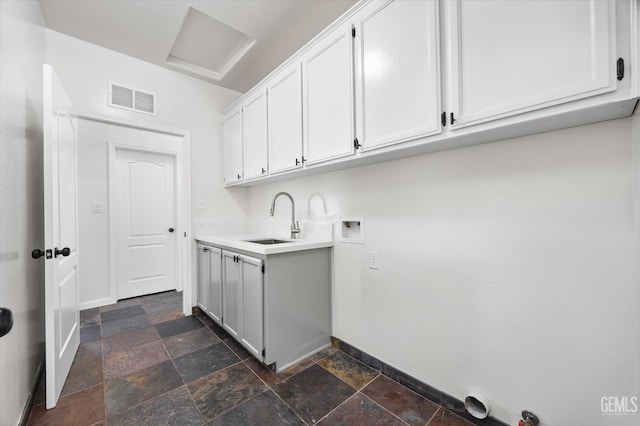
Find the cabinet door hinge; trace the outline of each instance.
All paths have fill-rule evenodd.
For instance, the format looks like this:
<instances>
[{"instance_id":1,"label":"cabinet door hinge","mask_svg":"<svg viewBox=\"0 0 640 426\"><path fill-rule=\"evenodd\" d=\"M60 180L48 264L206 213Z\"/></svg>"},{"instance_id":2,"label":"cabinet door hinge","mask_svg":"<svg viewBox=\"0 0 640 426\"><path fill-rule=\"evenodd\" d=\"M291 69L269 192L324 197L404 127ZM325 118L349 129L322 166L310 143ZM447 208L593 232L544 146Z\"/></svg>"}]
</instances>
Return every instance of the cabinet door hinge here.
<instances>
[{"instance_id":1,"label":"cabinet door hinge","mask_svg":"<svg viewBox=\"0 0 640 426\"><path fill-rule=\"evenodd\" d=\"M356 34L356 30L355 26L352 26L352 38L355 38Z\"/></svg>"},{"instance_id":2,"label":"cabinet door hinge","mask_svg":"<svg viewBox=\"0 0 640 426\"><path fill-rule=\"evenodd\" d=\"M265 357L266 355L266 351L263 347L262 352L262 356Z\"/></svg>"},{"instance_id":3,"label":"cabinet door hinge","mask_svg":"<svg viewBox=\"0 0 640 426\"><path fill-rule=\"evenodd\" d=\"M621 81L624 77L624 71L625 73L624 64L624 59L620 57L621 58L618 58L616 62L617 76L617 80Z\"/></svg>"},{"instance_id":4,"label":"cabinet door hinge","mask_svg":"<svg viewBox=\"0 0 640 426\"><path fill-rule=\"evenodd\" d=\"M443 111L441 114L441 123L442 127L446 127L446 121L447 123L446 116L446 112Z\"/></svg>"},{"instance_id":5,"label":"cabinet door hinge","mask_svg":"<svg viewBox=\"0 0 640 426\"><path fill-rule=\"evenodd\" d=\"M454 114L452 111L450 114L450 124L453 125L456 121L455 117L454 119Z\"/></svg>"},{"instance_id":6,"label":"cabinet door hinge","mask_svg":"<svg viewBox=\"0 0 640 426\"><path fill-rule=\"evenodd\" d=\"M354 147L356 150L360 148L362 146L359 142L357 138L355 138L354 141Z\"/></svg>"}]
</instances>

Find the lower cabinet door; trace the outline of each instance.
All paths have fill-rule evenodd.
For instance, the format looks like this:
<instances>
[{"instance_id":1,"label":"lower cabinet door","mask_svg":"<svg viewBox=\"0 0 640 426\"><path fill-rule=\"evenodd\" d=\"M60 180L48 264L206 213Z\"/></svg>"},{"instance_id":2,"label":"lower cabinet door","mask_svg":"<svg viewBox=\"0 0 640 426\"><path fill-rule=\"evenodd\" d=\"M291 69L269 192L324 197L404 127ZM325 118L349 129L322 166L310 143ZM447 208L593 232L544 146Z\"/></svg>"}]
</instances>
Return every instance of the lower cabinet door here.
<instances>
[{"instance_id":1,"label":"lower cabinet door","mask_svg":"<svg viewBox=\"0 0 640 426\"><path fill-rule=\"evenodd\" d=\"M264 335L263 322L263 311L264 307L263 294L263 285L262 260L246 256L241 256L242 280L241 299L242 297L241 330L240 335L241 341L245 348L258 358L262 359L263 339Z\"/></svg>"},{"instance_id":2,"label":"lower cabinet door","mask_svg":"<svg viewBox=\"0 0 640 426\"><path fill-rule=\"evenodd\" d=\"M209 250L212 248L199 244L198 245L198 257L197 261L198 269L197 286L198 284L197 299L197 303L201 310L206 313L209 314L210 296L210 288L209 284L210 280L209 270L210 272L209 261L210 263Z\"/></svg>"},{"instance_id":3,"label":"lower cabinet door","mask_svg":"<svg viewBox=\"0 0 640 426\"><path fill-rule=\"evenodd\" d=\"M241 272L240 263L238 260L240 256L232 252L222 251L223 279L222 278L223 292L223 302L222 306L223 314L223 328L235 338L239 339L241 303L240 295L241 285Z\"/></svg>"},{"instance_id":4,"label":"lower cabinet door","mask_svg":"<svg viewBox=\"0 0 640 426\"><path fill-rule=\"evenodd\" d=\"M208 313L211 318L220 325L222 325L222 262L221 258L222 250L215 248L209 248L209 284L208 288L209 296L209 308Z\"/></svg>"}]
</instances>

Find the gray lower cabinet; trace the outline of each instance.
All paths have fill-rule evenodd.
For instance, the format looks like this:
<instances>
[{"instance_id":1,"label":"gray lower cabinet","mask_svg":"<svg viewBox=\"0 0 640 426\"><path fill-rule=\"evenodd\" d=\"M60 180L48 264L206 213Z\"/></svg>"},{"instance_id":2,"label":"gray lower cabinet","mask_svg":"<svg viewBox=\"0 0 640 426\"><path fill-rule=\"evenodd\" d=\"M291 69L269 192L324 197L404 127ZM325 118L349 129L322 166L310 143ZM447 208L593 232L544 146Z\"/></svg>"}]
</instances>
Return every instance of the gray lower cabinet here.
<instances>
[{"instance_id":1,"label":"gray lower cabinet","mask_svg":"<svg viewBox=\"0 0 640 426\"><path fill-rule=\"evenodd\" d=\"M221 249L201 244L198 244L198 282L197 303L201 310L211 317L215 321L222 326L222 274L221 257L222 251Z\"/></svg>"},{"instance_id":2,"label":"gray lower cabinet","mask_svg":"<svg viewBox=\"0 0 640 426\"><path fill-rule=\"evenodd\" d=\"M262 255L198 243L198 305L254 356L275 370L280 371L330 345L331 262L330 248L295 251L270 255ZM214 300L221 300L221 315L215 316ZM220 277L219 281L212 279L213 275Z\"/></svg>"}]
</instances>

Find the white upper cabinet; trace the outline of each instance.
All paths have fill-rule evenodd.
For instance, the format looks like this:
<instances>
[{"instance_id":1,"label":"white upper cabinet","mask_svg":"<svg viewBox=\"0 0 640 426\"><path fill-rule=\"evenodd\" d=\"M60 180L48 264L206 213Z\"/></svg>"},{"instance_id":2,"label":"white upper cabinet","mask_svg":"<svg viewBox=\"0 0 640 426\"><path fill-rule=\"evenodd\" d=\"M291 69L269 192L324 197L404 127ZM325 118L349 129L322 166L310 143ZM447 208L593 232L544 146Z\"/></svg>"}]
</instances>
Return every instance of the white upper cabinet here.
<instances>
[{"instance_id":1,"label":"white upper cabinet","mask_svg":"<svg viewBox=\"0 0 640 426\"><path fill-rule=\"evenodd\" d=\"M297 60L293 65L286 68L267 83L268 121L269 171L275 173L302 167L302 94L300 64Z\"/></svg>"},{"instance_id":2,"label":"white upper cabinet","mask_svg":"<svg viewBox=\"0 0 640 426\"><path fill-rule=\"evenodd\" d=\"M453 129L538 109L615 90L616 86L615 65L615 38L614 1L588 0L559 0L549 1L527 0L510 1L490 0L460 0L445 2L447 21L447 36L450 46L449 93L450 105L455 119Z\"/></svg>"},{"instance_id":3,"label":"white upper cabinet","mask_svg":"<svg viewBox=\"0 0 640 426\"><path fill-rule=\"evenodd\" d=\"M224 144L223 148L224 162L224 181L226 185L237 182L242 180L243 153L242 144L242 109L239 109L226 116L223 124L224 128Z\"/></svg>"},{"instance_id":4,"label":"white upper cabinet","mask_svg":"<svg viewBox=\"0 0 640 426\"><path fill-rule=\"evenodd\" d=\"M373 1L354 16L355 25L356 83L356 121L358 125L357 138L365 151L371 149L439 133L441 132L440 116L439 39L439 21L438 2L434 0L420 1L397 1Z\"/></svg>"},{"instance_id":5,"label":"white upper cabinet","mask_svg":"<svg viewBox=\"0 0 640 426\"><path fill-rule=\"evenodd\" d=\"M304 150L306 163L310 164L354 154L353 58L352 25L348 23L338 28L326 36L302 56L304 133Z\"/></svg>"},{"instance_id":6,"label":"white upper cabinet","mask_svg":"<svg viewBox=\"0 0 640 426\"><path fill-rule=\"evenodd\" d=\"M266 90L260 90L253 96L243 103L243 125L244 159L244 179L248 180L267 175L268 170L268 163L267 122L267 113Z\"/></svg>"}]
</instances>

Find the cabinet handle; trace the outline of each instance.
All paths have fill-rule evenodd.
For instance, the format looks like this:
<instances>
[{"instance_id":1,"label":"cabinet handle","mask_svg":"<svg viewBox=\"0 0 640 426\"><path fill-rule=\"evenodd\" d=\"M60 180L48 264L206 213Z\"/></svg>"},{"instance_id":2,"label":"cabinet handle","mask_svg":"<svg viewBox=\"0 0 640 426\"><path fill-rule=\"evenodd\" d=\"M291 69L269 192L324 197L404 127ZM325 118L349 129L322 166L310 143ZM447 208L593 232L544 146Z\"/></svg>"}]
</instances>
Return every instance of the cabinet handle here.
<instances>
[{"instance_id":1,"label":"cabinet handle","mask_svg":"<svg viewBox=\"0 0 640 426\"><path fill-rule=\"evenodd\" d=\"M265 168L261 168L262 175L263 174L267 173L266 172Z\"/></svg>"},{"instance_id":2,"label":"cabinet handle","mask_svg":"<svg viewBox=\"0 0 640 426\"><path fill-rule=\"evenodd\" d=\"M299 165L300 163L298 159L296 157L295 161L295 165Z\"/></svg>"},{"instance_id":3,"label":"cabinet handle","mask_svg":"<svg viewBox=\"0 0 640 426\"><path fill-rule=\"evenodd\" d=\"M241 176L239 173L237 176L238 181L240 178L241 180Z\"/></svg>"},{"instance_id":4,"label":"cabinet handle","mask_svg":"<svg viewBox=\"0 0 640 426\"><path fill-rule=\"evenodd\" d=\"M306 161L305 157L303 155L302 157L302 163L305 163Z\"/></svg>"}]
</instances>

